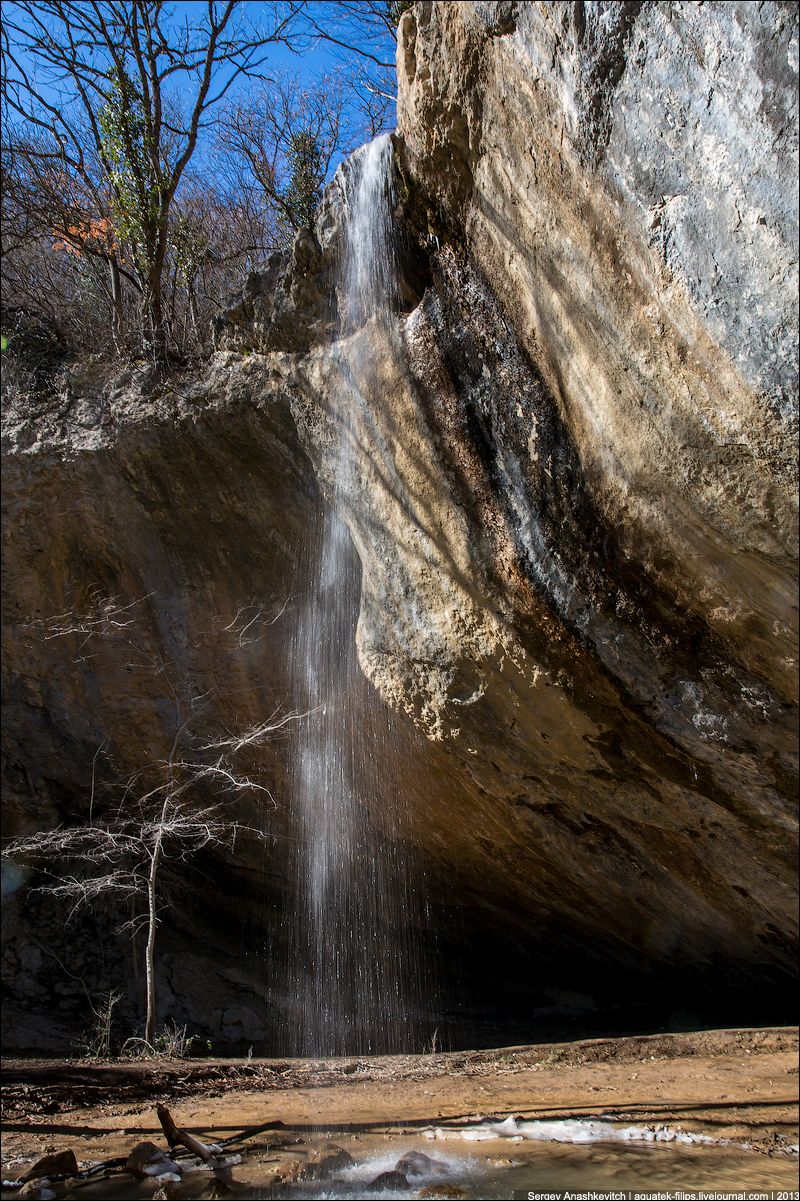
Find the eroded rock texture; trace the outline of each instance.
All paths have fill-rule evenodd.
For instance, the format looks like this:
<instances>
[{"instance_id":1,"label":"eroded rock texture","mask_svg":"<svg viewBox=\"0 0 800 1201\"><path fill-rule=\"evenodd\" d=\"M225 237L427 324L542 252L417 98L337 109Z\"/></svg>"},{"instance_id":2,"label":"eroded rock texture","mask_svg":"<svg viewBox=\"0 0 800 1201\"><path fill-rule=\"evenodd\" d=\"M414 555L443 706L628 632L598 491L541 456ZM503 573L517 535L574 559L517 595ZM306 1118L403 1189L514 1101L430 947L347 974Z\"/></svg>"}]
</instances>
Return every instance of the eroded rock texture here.
<instances>
[{"instance_id":1,"label":"eroded rock texture","mask_svg":"<svg viewBox=\"0 0 800 1201\"><path fill-rule=\"evenodd\" d=\"M347 411L357 463L345 512L363 573L357 644L364 673L394 712L397 754L385 782L407 799L407 838L418 847L439 939L440 1015L464 1039L469 1010L515 1017L491 1037L533 1034L552 1004L601 1009L641 1001L715 1017L779 1018L793 977L796 945L796 330L797 10L794 4L416 3L400 24L396 210L402 288L394 319L336 337L335 268L341 237L343 176L333 183L315 233L248 287L220 330L229 345L204 379L176 385L173 398L91 386L78 378L65 413L11 422L7 616L11 779L22 828L76 807L99 739L108 735L128 765L165 739L168 722L150 697L130 696L117 662L82 664L24 632L32 616L59 611L98 580L109 594L152 595L149 638L217 688L216 717L232 724L263 714L260 690L291 707L292 606L243 662L191 635L251 602L271 613L307 588L321 496L330 495L332 427ZM214 1015L199 1001L190 1018L243 1043L268 1037L291 1006L280 990L282 855L291 791L284 746L265 749L257 765L277 797L264 906L273 943L259 969L229 944L216 893L194 907L216 957ZM260 865L246 855L225 871L252 909ZM381 831L381 796L369 816Z\"/></svg>"}]
</instances>

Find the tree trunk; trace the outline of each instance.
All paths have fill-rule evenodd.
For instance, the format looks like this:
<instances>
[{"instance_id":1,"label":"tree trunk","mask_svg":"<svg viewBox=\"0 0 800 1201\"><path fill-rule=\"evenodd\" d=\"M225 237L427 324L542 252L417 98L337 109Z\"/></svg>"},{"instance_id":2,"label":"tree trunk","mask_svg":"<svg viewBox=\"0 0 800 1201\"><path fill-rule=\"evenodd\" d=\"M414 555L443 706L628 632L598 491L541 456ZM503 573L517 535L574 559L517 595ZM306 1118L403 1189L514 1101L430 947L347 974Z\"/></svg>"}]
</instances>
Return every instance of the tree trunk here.
<instances>
[{"instance_id":1,"label":"tree trunk","mask_svg":"<svg viewBox=\"0 0 800 1201\"><path fill-rule=\"evenodd\" d=\"M151 352L155 363L161 363L166 359L167 347L166 326L163 309L162 285L167 246L167 236L166 213L163 213L155 243L148 252L149 270L147 274L146 300L147 314L151 344Z\"/></svg>"},{"instance_id":2,"label":"tree trunk","mask_svg":"<svg viewBox=\"0 0 800 1201\"><path fill-rule=\"evenodd\" d=\"M189 314L192 325L195 343L198 349L201 345L197 300L194 287L193 276L189 281L187 286L188 290L188 300Z\"/></svg>"},{"instance_id":3,"label":"tree trunk","mask_svg":"<svg viewBox=\"0 0 800 1201\"><path fill-rule=\"evenodd\" d=\"M158 869L161 851L161 832L159 829L151 856L151 862L148 880L148 914L147 937L145 952L146 997L146 1020L144 1038L152 1046L155 1034L156 1006L156 986L154 953L155 949L157 918L157 894L156 889Z\"/></svg>"},{"instance_id":4,"label":"tree trunk","mask_svg":"<svg viewBox=\"0 0 800 1201\"><path fill-rule=\"evenodd\" d=\"M121 353L123 346L123 337L124 333L123 324L122 291L121 276L116 258L112 255L109 259L109 263L112 298L112 334L115 348L117 353Z\"/></svg>"},{"instance_id":5,"label":"tree trunk","mask_svg":"<svg viewBox=\"0 0 800 1201\"><path fill-rule=\"evenodd\" d=\"M173 790L175 783L175 759L181 735L185 725L181 719L180 702L176 700L176 731L167 761L167 787L153 844L148 882L148 913L147 940L145 952L146 984L146 1010L145 1041L152 1045L155 1034L156 1006L155 946L158 916L157 911L157 881L163 843L164 830L171 807Z\"/></svg>"},{"instance_id":6,"label":"tree trunk","mask_svg":"<svg viewBox=\"0 0 800 1201\"><path fill-rule=\"evenodd\" d=\"M158 363L163 361L166 356L166 341L162 306L161 285L161 273L154 268L149 274L147 282L146 295L146 317L150 342L150 351L154 361Z\"/></svg>"}]
</instances>

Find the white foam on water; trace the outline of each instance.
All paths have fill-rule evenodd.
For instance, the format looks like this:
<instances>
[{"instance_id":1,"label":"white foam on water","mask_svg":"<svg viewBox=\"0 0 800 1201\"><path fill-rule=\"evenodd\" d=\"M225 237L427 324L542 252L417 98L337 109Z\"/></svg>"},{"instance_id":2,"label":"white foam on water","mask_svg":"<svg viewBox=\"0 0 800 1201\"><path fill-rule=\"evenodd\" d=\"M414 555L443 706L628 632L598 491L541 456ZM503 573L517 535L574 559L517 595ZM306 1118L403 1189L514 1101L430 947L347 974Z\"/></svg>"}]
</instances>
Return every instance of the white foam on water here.
<instances>
[{"instance_id":1,"label":"white foam on water","mask_svg":"<svg viewBox=\"0 0 800 1201\"><path fill-rule=\"evenodd\" d=\"M405 1170L407 1186L378 1189L370 1187L381 1174L398 1171L398 1165L405 1156L420 1151L419 1146L401 1146L389 1150L373 1153L346 1167L337 1170L331 1180L320 1184L308 1195L320 1201L346 1201L350 1198L359 1199L369 1196L384 1201L403 1201L417 1197L420 1189L426 1186L475 1180L476 1175L482 1175L485 1166L472 1157L447 1154L425 1157L431 1162L419 1164L418 1170Z\"/></svg>"},{"instance_id":2,"label":"white foam on water","mask_svg":"<svg viewBox=\"0 0 800 1201\"><path fill-rule=\"evenodd\" d=\"M679 1131L666 1126L645 1127L633 1125L625 1126L598 1119L522 1120L510 1116L502 1121L485 1121L461 1128L436 1127L425 1130L422 1136L436 1140L459 1139L470 1142L501 1138L516 1142L527 1140L580 1144L596 1142L629 1141L688 1144L713 1144L721 1141L706 1135Z\"/></svg>"},{"instance_id":3,"label":"white foam on water","mask_svg":"<svg viewBox=\"0 0 800 1201\"><path fill-rule=\"evenodd\" d=\"M419 1149L414 1147L398 1148L372 1155L347 1167L337 1170L336 1179L346 1183L363 1181L370 1182L382 1173L397 1170L397 1165L405 1156ZM405 1173L410 1181L417 1187L421 1184L433 1183L452 1178L475 1169L475 1161L469 1157L446 1154L438 1154L430 1157L431 1162L430 1167L422 1171L409 1171Z\"/></svg>"}]
</instances>

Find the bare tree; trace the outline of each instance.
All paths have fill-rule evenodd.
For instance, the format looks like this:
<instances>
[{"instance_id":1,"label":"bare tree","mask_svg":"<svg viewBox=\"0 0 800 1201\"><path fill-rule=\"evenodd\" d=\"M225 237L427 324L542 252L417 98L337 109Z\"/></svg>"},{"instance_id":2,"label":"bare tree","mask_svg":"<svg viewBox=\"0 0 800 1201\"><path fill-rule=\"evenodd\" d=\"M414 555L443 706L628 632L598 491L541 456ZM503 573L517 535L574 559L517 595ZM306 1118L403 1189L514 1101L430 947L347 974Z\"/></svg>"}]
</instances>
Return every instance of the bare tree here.
<instances>
[{"instance_id":1,"label":"bare tree","mask_svg":"<svg viewBox=\"0 0 800 1201\"><path fill-rule=\"evenodd\" d=\"M212 693L187 685L180 687L176 665L149 649L141 635L141 608L148 596L126 604L117 598L97 596L88 613L70 611L31 625L45 638L74 638L78 663L95 655L99 638L132 657L163 683L173 707L173 729L168 754L104 789L102 801L98 795L98 767L112 760L106 741L96 750L87 787L85 820L74 826L39 831L14 839L4 847L3 858L35 865L52 879L40 890L70 903L70 917L83 906L106 901L125 913L118 930L145 934L146 1017L143 1041L152 1046L157 1012L156 945L159 920L180 878L182 865L205 848L232 848L240 834L263 838L263 829L229 818L231 802L257 797L274 809L274 800L268 787L236 768L241 752L259 747L300 717L297 713L273 714L255 726L239 732L219 731L209 738L207 715ZM232 638L233 652L257 640L280 615L266 619L258 606L244 606L221 631ZM198 804L198 797L213 797Z\"/></svg>"},{"instance_id":2,"label":"bare tree","mask_svg":"<svg viewBox=\"0 0 800 1201\"><path fill-rule=\"evenodd\" d=\"M225 179L218 184L198 176L191 176L175 202L169 252L166 265L166 316L172 342L187 352L202 353L208 344L211 322L229 303L231 294L248 272L258 268L283 241L283 233L274 210L263 204L245 187L225 187Z\"/></svg>"},{"instance_id":3,"label":"bare tree","mask_svg":"<svg viewBox=\"0 0 800 1201\"><path fill-rule=\"evenodd\" d=\"M117 241L110 218L86 220L87 207L79 202L69 204L65 189L59 186L55 170L31 172L29 160L4 154L2 245L3 261L2 284L3 330L11 343L13 367L20 373L25 336L38 320L61 346L97 352L113 347L117 353L137 352L137 307L142 292ZM286 238L274 208L265 204L257 189L241 183L241 174L219 165L212 180L188 169L171 209L169 246L164 266L163 309L171 350L182 355L202 355L210 345L210 324L248 272L259 267ZM41 374L42 357L37 346L28 359ZM24 333L15 332L16 313L21 317Z\"/></svg>"},{"instance_id":4,"label":"bare tree","mask_svg":"<svg viewBox=\"0 0 800 1201\"><path fill-rule=\"evenodd\" d=\"M283 230L283 241L290 239L297 230L311 225L321 196L323 185L335 160L352 147L349 143L350 131L345 121L346 91L339 76L322 77L314 86L304 86L297 77L285 77L264 83L227 109L221 118L219 140L227 155L227 163L239 194L258 197L262 205L275 213Z\"/></svg>"},{"instance_id":5,"label":"bare tree","mask_svg":"<svg viewBox=\"0 0 800 1201\"><path fill-rule=\"evenodd\" d=\"M144 1039L151 1046L154 1040L157 1002L155 960L156 934L162 907L162 871L169 863L182 862L206 847L232 846L241 825L223 818L220 804L196 809L180 800L181 789L189 786L188 781L171 789L165 782L159 806L151 807L152 796L135 797L127 813L120 809L115 816L83 826L42 831L13 840L3 851L4 858L33 863L60 862L65 872L40 890L73 903L71 912L102 899L134 907L133 915L119 926L119 932L145 930L146 1017ZM224 769L238 790L247 786L228 769ZM196 773L192 782L199 781L203 773Z\"/></svg>"},{"instance_id":6,"label":"bare tree","mask_svg":"<svg viewBox=\"0 0 800 1201\"><path fill-rule=\"evenodd\" d=\"M305 19L314 36L330 46L343 66L343 72L360 118L359 123L369 138L394 127L395 122L397 29L402 15L413 6L412 0L328 0L323 3L312 3L305 9Z\"/></svg>"},{"instance_id":7,"label":"bare tree","mask_svg":"<svg viewBox=\"0 0 800 1201\"><path fill-rule=\"evenodd\" d=\"M15 268L19 268L21 257L19 252L24 245L35 252L40 246L46 248L43 266L46 273L51 266L54 252L64 251L72 260L71 267L76 278L82 273L97 281L99 288L94 298L100 316L110 309L113 342L118 351L122 349L124 324L123 279L127 281L141 298L142 288L135 272L126 263L109 204L103 202L101 192L88 190L84 178L65 172L49 153L50 143L40 135L25 137L19 135L4 146L3 244L4 274L11 272L17 299L25 294L24 275L29 271L30 257L19 278L14 279Z\"/></svg>"},{"instance_id":8,"label":"bare tree","mask_svg":"<svg viewBox=\"0 0 800 1201\"><path fill-rule=\"evenodd\" d=\"M183 177L217 106L240 77L260 74L272 45L288 42L301 3L248 5L239 0L210 0L192 5L183 22L160 0L6 0L2 30L3 102L7 139L13 152L28 162L30 175L60 180L67 195L80 195L83 218L67 226L79 247L104 254L109 263L120 262L116 247L123 247L141 295L150 351L156 359L163 359L167 346L162 285L169 247L171 211ZM114 242L97 249L96 223L110 221ZM257 28L252 21L255 10L265 23Z\"/></svg>"}]
</instances>

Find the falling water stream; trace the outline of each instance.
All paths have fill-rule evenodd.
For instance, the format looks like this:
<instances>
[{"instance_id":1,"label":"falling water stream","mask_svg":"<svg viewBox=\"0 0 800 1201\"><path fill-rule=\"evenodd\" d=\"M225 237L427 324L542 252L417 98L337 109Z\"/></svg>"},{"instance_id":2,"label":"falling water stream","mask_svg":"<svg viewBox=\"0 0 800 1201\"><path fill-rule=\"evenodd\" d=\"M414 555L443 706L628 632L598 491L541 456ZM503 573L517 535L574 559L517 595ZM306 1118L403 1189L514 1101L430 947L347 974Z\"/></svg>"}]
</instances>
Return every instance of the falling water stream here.
<instances>
[{"instance_id":1,"label":"falling water stream","mask_svg":"<svg viewBox=\"0 0 800 1201\"><path fill-rule=\"evenodd\" d=\"M290 975L296 1005L290 1050L307 1055L414 1049L413 982L420 948L411 949L419 906L411 864L397 832L400 799L391 769L392 741L391 717L363 676L357 660L354 624L360 597L360 567L344 516L353 491L355 415L363 396L339 396L334 416L334 476L329 504L320 524L315 579L298 632L296 649L307 716L296 749L294 803L297 838L297 900ZM368 323L391 323L395 275L390 208L391 142L382 136L354 155L344 181L347 221L339 290L340 348L334 352L349 360L347 375L353 379L353 356L369 354L369 339L346 337ZM370 363L358 360L362 391L369 392Z\"/></svg>"}]
</instances>

